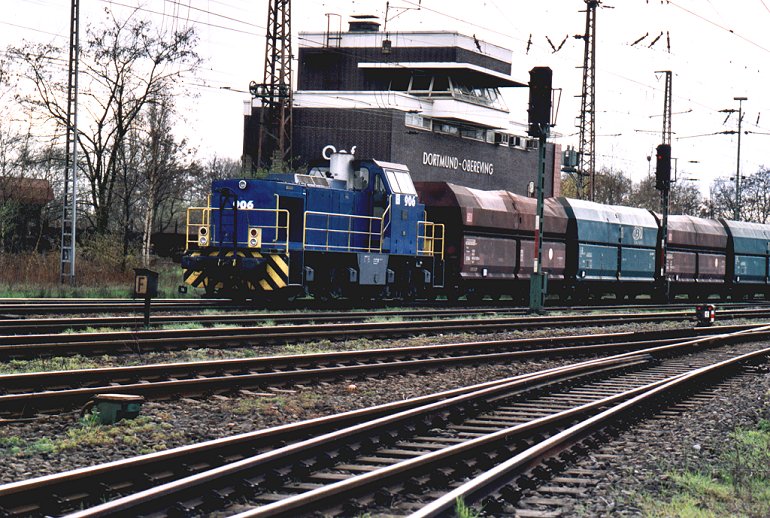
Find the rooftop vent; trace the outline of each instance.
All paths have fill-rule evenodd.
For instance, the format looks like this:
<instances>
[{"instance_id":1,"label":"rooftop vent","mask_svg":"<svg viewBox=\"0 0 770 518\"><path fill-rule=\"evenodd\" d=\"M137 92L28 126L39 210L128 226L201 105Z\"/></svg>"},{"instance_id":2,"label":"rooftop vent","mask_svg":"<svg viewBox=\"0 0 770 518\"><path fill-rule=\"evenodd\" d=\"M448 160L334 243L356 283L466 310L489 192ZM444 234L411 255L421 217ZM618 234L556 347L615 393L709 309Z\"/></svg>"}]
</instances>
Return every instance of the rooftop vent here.
<instances>
[{"instance_id":1,"label":"rooftop vent","mask_svg":"<svg viewBox=\"0 0 770 518\"><path fill-rule=\"evenodd\" d=\"M349 32L378 32L381 24L379 22L377 17L373 15L352 15L352 19L349 23Z\"/></svg>"}]
</instances>

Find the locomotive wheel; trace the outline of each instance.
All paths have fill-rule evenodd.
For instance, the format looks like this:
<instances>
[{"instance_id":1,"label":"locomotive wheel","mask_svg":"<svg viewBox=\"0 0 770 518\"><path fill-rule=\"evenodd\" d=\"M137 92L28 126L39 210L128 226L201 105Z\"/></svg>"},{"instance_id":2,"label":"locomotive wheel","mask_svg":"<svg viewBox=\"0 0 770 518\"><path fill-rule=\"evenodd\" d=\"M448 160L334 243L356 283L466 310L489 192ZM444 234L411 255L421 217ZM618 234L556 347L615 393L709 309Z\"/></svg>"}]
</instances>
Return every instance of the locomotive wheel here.
<instances>
[{"instance_id":1,"label":"locomotive wheel","mask_svg":"<svg viewBox=\"0 0 770 518\"><path fill-rule=\"evenodd\" d=\"M316 289L315 297L324 302L336 301L342 299L345 295L342 279L340 279L340 275L337 270L333 269L329 271L328 284L320 286Z\"/></svg>"}]
</instances>

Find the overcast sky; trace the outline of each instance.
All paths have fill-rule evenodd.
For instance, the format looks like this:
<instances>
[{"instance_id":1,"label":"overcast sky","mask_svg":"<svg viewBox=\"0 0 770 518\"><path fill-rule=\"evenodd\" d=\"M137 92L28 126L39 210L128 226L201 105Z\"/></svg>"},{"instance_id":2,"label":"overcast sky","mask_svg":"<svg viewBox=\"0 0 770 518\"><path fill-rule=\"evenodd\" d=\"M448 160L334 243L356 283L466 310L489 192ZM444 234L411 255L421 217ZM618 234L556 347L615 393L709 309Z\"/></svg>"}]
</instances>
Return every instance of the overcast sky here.
<instances>
[{"instance_id":1,"label":"overcast sky","mask_svg":"<svg viewBox=\"0 0 770 518\"><path fill-rule=\"evenodd\" d=\"M748 174L770 163L763 150L770 149L770 70L764 66L770 59L770 0L606 0L597 15L596 141L597 167L620 169L637 182L649 172L647 159L661 139L664 80L654 71L673 70L673 151L681 178L695 178L705 193L714 177L735 175L738 137L716 133L737 129L737 116L719 112L739 107L735 96L746 96L743 130L752 132L742 137L741 173ZM167 26L194 24L200 37L199 53L207 60L198 78L186 81L199 98L186 104L186 134L203 154L237 158L241 154L243 101L250 80L261 81L268 0L81 0L83 24L101 22L106 7L121 15L140 5L143 15ZM553 140L564 145L577 145L576 126L582 77L583 42L572 37L585 31L585 3L581 0L507 1L393 0L387 28L392 31L443 30L472 35L512 50L512 76L525 83L533 66L550 66L554 71L554 86L563 89L555 132L563 136ZM17 44L23 39L67 44L70 0L4 0L0 18L0 45ZM325 31L327 13L341 14L345 29L350 14L385 14L385 0L293 1L293 29L295 37L299 31ZM507 92L506 97L513 121L526 122L526 90ZM567 38L561 49L554 54L546 36L557 47ZM663 36L649 47L661 32Z\"/></svg>"}]
</instances>

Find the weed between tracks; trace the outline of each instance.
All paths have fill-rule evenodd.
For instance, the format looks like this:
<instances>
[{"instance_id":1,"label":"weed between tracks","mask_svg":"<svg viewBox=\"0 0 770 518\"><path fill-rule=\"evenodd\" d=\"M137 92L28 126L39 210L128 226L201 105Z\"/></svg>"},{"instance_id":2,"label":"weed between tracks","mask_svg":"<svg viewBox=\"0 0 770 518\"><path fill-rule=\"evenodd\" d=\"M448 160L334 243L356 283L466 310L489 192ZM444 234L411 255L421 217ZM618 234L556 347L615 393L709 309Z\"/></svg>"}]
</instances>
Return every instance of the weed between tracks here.
<instances>
[{"instance_id":1,"label":"weed between tracks","mask_svg":"<svg viewBox=\"0 0 770 518\"><path fill-rule=\"evenodd\" d=\"M667 517L673 516L694 517L748 516L753 517L770 516L770 420L762 419L755 429L738 429L729 434L729 441L725 444L717 464L669 474L670 488L664 500L657 496L644 496L641 502L646 516Z\"/></svg>"},{"instance_id":2,"label":"weed between tracks","mask_svg":"<svg viewBox=\"0 0 770 518\"><path fill-rule=\"evenodd\" d=\"M280 416L296 418L301 415L303 415L309 410L314 410L322 406L323 402L321 397L317 394L303 391L289 397L278 395L271 397L244 397L232 402L230 410L233 414L242 415L253 414L255 413L266 416Z\"/></svg>"},{"instance_id":3,"label":"weed between tracks","mask_svg":"<svg viewBox=\"0 0 770 518\"><path fill-rule=\"evenodd\" d=\"M456 501L455 510L455 514L456 518L480 518L481 514L476 511L472 508L467 506L462 499L458 498Z\"/></svg>"},{"instance_id":4,"label":"weed between tracks","mask_svg":"<svg viewBox=\"0 0 770 518\"><path fill-rule=\"evenodd\" d=\"M30 372L41 372L65 370L73 370L94 368L98 368L100 364L97 358L88 358L77 355L76 356L66 357L45 358L29 360L11 360L6 363L0 363L0 374L14 374Z\"/></svg>"},{"instance_id":5,"label":"weed between tracks","mask_svg":"<svg viewBox=\"0 0 770 518\"><path fill-rule=\"evenodd\" d=\"M30 456L60 453L69 450L92 447L130 447L137 448L139 455L167 449L167 441L183 438L183 433L175 430L170 423L153 421L150 417L140 416L133 420L124 420L112 425L101 425L94 414L90 414L80 419L78 423L66 430L64 435L54 439L46 437L31 441L15 436L0 436L0 457L15 456Z\"/></svg>"}]
</instances>

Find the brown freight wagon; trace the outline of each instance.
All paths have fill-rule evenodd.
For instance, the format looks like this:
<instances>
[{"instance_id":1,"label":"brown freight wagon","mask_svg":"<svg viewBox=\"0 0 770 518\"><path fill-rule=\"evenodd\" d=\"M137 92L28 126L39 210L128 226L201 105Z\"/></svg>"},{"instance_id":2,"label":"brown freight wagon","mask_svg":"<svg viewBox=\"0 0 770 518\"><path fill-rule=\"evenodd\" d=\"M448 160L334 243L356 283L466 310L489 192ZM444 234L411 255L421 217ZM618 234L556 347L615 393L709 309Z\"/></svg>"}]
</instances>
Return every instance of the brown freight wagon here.
<instances>
[{"instance_id":1,"label":"brown freight wagon","mask_svg":"<svg viewBox=\"0 0 770 518\"><path fill-rule=\"evenodd\" d=\"M470 300L480 300L487 296L496 299L503 295L510 295L515 301L522 302L528 297L530 278L534 263L534 233L536 217L536 200L503 191L483 191L443 182L416 182L415 186L428 212L428 220L445 224L446 294L450 299L465 295ZM542 253L543 271L548 274L549 292L560 293L564 279L565 267L565 241L568 221L566 212L556 199L546 199L544 209L544 232Z\"/></svg>"},{"instance_id":2,"label":"brown freight wagon","mask_svg":"<svg viewBox=\"0 0 770 518\"><path fill-rule=\"evenodd\" d=\"M723 224L718 221L684 215L671 215L668 219L668 237L666 259L666 277L669 284L669 292L672 297L683 294L693 298L703 298L713 295L724 296L727 271L728 234ZM660 224L661 218L660 214L655 214Z\"/></svg>"}]
</instances>

